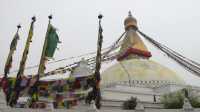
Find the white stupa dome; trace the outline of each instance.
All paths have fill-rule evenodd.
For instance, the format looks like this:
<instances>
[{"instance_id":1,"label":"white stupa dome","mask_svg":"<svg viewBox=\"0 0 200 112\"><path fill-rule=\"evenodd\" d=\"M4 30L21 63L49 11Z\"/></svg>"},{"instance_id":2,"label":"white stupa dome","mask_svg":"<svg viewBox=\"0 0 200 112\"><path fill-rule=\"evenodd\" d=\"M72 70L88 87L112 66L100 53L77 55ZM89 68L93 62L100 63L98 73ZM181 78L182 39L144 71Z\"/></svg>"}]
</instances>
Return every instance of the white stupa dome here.
<instances>
[{"instance_id":1,"label":"white stupa dome","mask_svg":"<svg viewBox=\"0 0 200 112\"><path fill-rule=\"evenodd\" d=\"M107 70L102 71L102 84L104 84L116 82L123 81L136 80L149 81L153 80L154 81L167 81L179 83L184 83L184 82L175 72L164 66L154 61L145 59L128 59L130 60L125 60L118 62L116 60L116 63L106 69Z\"/></svg>"}]
</instances>

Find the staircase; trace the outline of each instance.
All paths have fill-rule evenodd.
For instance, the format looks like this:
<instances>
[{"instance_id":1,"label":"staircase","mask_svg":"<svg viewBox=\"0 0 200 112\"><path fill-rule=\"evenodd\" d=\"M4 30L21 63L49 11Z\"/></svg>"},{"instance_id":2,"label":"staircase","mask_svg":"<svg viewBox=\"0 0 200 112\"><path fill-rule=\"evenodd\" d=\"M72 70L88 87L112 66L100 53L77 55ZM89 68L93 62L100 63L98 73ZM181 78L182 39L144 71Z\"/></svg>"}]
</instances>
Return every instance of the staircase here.
<instances>
[{"instance_id":1,"label":"staircase","mask_svg":"<svg viewBox=\"0 0 200 112\"><path fill-rule=\"evenodd\" d=\"M102 102L102 108L105 109L110 109L108 108L117 109L121 109L124 101L120 100L104 100L106 99L102 100L101 104ZM142 102L142 103L144 106L144 108L159 109L165 109L162 107L164 107L162 103L158 103L146 102Z\"/></svg>"}]
</instances>

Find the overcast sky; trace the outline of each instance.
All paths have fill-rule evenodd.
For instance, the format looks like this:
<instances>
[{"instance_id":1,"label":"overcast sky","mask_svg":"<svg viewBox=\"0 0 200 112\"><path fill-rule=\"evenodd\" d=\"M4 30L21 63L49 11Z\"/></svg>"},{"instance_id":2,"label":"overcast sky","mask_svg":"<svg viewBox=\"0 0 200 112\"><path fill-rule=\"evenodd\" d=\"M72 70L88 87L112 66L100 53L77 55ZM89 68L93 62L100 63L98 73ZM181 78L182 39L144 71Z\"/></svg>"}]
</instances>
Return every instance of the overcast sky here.
<instances>
[{"instance_id":1,"label":"overcast sky","mask_svg":"<svg viewBox=\"0 0 200 112\"><path fill-rule=\"evenodd\" d=\"M58 33L62 42L62 43L59 47L59 51L56 51L55 60L78 55L96 50L97 32L98 22L97 15L101 12L104 16L102 21L103 29L104 41L103 45L104 47L108 46L119 37L124 30L123 23L124 19L127 15L128 11L132 11L132 15L138 20L139 28L144 32L155 39L187 57L188 57L200 63L200 35L199 31L200 23L200 15L199 10L200 0L0 0L0 53L1 51L0 60L0 73L3 73L4 66L9 50L10 43L16 31L16 25L20 23L23 26L19 33L20 39L17 48L17 50L14 55L13 66L12 70L18 69L20 60L21 58L31 21L31 17L35 15L37 19L35 23L33 40L28 57L27 66L38 64L40 57L48 22L48 15L52 13L53 17L52 24L58 29ZM172 68L178 72L187 82L195 85L200 84L200 79L186 72L178 65ZM149 45L149 49L153 52L157 52L159 53L153 53L153 59L154 59L166 66L177 65L169 59L166 60L167 56L163 56L150 45ZM65 61L64 63L54 66L54 68L65 65ZM30 71L36 73L38 70ZM182 74L184 71L185 75ZM30 72L25 72L29 74Z\"/></svg>"}]
</instances>

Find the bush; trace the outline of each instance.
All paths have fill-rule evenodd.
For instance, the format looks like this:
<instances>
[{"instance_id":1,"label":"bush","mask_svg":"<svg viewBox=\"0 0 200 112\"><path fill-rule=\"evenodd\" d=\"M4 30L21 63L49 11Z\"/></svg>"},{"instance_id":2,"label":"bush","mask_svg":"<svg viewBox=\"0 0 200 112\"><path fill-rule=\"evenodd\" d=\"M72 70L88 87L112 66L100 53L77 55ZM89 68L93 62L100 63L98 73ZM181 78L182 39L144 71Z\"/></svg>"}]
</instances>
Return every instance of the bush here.
<instances>
[{"instance_id":1,"label":"bush","mask_svg":"<svg viewBox=\"0 0 200 112\"><path fill-rule=\"evenodd\" d=\"M164 105L164 108L171 109L173 109L182 108L182 107L184 103L184 98L186 97L188 98L190 103L192 107L196 108L200 108L200 97L198 96L197 95L197 94L192 92L192 90L188 88L185 88L177 92L167 94L162 96L161 99L161 103L165 104Z\"/></svg>"},{"instance_id":2,"label":"bush","mask_svg":"<svg viewBox=\"0 0 200 112\"><path fill-rule=\"evenodd\" d=\"M131 98L124 102L123 105L123 109L130 110L136 109L135 108L137 104L137 98L133 97L131 97Z\"/></svg>"},{"instance_id":3,"label":"bush","mask_svg":"<svg viewBox=\"0 0 200 112\"><path fill-rule=\"evenodd\" d=\"M189 101L192 106L192 107L196 108L200 108L200 96L194 91L190 88L186 88L182 89L182 92L185 93L185 97L187 97Z\"/></svg>"},{"instance_id":4,"label":"bush","mask_svg":"<svg viewBox=\"0 0 200 112\"><path fill-rule=\"evenodd\" d=\"M161 96L161 101L164 105L164 108L171 109L175 109L182 108L184 101L184 94L180 91L177 92L168 94L167 94L162 97Z\"/></svg>"},{"instance_id":5,"label":"bush","mask_svg":"<svg viewBox=\"0 0 200 112\"><path fill-rule=\"evenodd\" d=\"M194 98L190 98L189 100L192 106L192 107L196 108L200 108L200 103L199 98L198 98L192 97Z\"/></svg>"}]
</instances>

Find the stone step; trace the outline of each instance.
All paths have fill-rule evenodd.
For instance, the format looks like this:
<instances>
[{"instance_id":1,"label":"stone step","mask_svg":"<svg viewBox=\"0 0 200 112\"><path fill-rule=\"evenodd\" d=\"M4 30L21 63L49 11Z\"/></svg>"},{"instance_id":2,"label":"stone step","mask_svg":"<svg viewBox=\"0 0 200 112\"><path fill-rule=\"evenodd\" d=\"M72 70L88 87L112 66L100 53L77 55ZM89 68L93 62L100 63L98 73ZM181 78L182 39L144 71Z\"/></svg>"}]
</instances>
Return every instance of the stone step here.
<instances>
[{"instance_id":1,"label":"stone step","mask_svg":"<svg viewBox=\"0 0 200 112\"><path fill-rule=\"evenodd\" d=\"M123 102L125 101L113 100L102 100L102 107L109 107L118 108L122 108ZM141 102L144 106L144 108L148 108L163 109L164 107L165 106L161 103L157 103L147 102Z\"/></svg>"},{"instance_id":2,"label":"stone step","mask_svg":"<svg viewBox=\"0 0 200 112\"><path fill-rule=\"evenodd\" d=\"M149 102L142 102L142 104L143 104L145 108L149 108L162 109L164 108L164 105L162 103L158 103L157 101L157 103Z\"/></svg>"}]
</instances>

